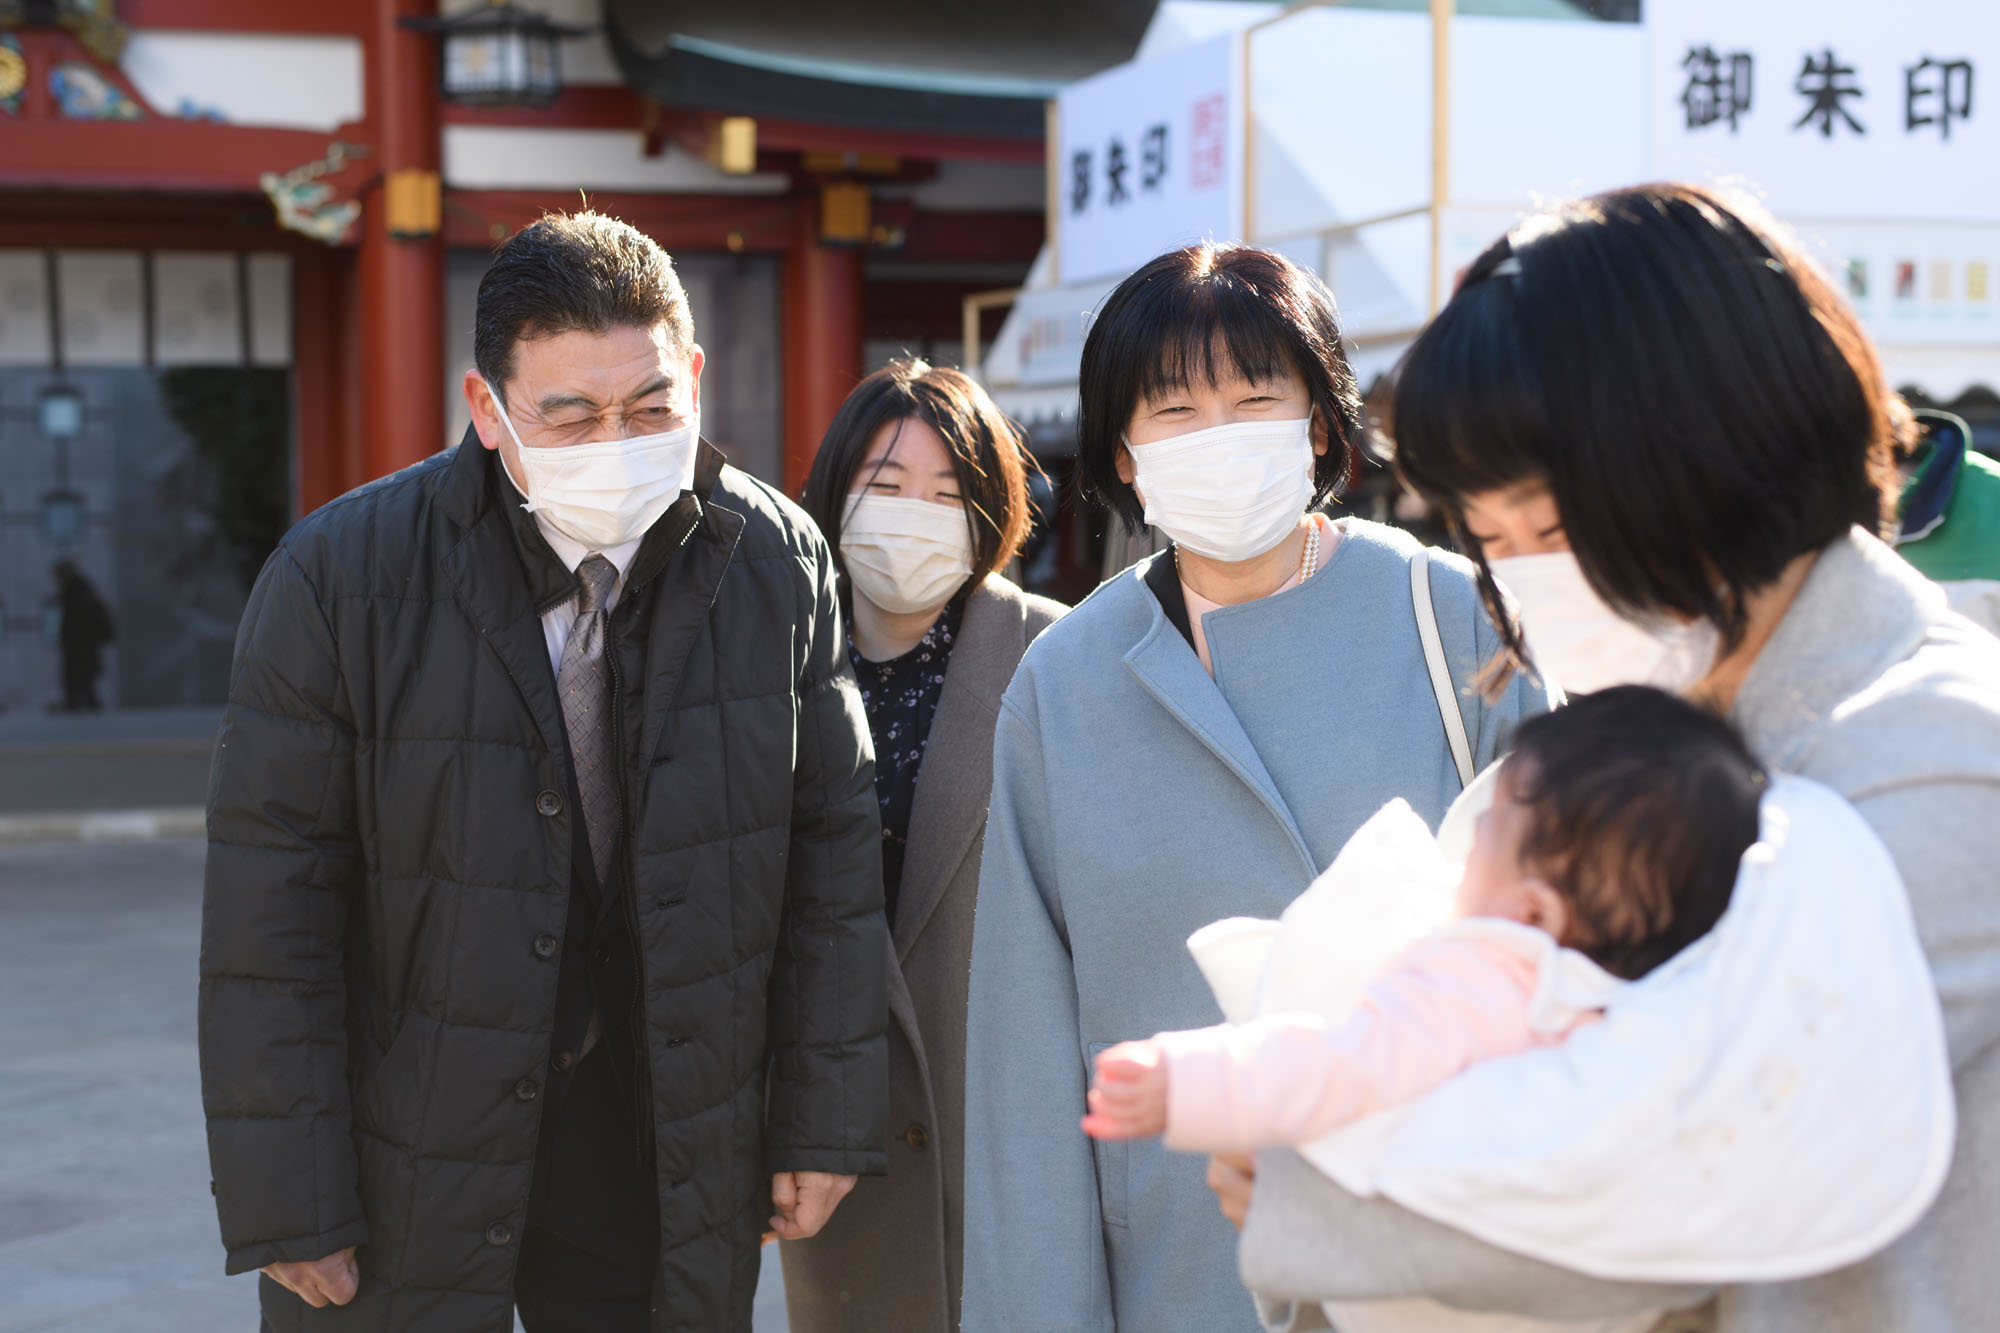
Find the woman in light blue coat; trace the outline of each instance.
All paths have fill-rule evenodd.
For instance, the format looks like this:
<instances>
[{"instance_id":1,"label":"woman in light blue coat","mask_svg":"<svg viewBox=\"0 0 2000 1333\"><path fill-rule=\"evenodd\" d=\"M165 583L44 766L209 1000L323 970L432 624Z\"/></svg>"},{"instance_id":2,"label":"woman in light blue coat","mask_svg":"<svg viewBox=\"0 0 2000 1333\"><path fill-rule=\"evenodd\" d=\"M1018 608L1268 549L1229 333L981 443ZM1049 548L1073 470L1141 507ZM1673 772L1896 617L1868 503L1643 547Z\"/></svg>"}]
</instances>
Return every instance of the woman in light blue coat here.
<instances>
[{"instance_id":1,"label":"woman in light blue coat","mask_svg":"<svg viewBox=\"0 0 2000 1333\"><path fill-rule=\"evenodd\" d=\"M1151 521L1175 546L1117 575L1031 646L1003 700L996 731L994 782L975 924L968 1037L963 1328L969 1333L1254 1331L1257 1315L1235 1272L1234 1236L1204 1184L1204 1163L1146 1142L1092 1144L1079 1130L1093 1054L1119 1041L1220 1019L1184 941L1195 929L1227 915L1277 916L1371 813L1400 796L1435 824L1470 771L1499 755L1518 719L1549 707L1548 692L1522 676L1492 700L1476 691L1480 667L1500 649L1469 564L1382 526L1315 512L1351 471L1361 430L1358 397L1325 287L1281 256L1249 247L1206 244L1166 254L1131 276L1105 301L1085 344L1080 381L1080 464L1087 488L1129 525Z\"/></svg>"}]
</instances>

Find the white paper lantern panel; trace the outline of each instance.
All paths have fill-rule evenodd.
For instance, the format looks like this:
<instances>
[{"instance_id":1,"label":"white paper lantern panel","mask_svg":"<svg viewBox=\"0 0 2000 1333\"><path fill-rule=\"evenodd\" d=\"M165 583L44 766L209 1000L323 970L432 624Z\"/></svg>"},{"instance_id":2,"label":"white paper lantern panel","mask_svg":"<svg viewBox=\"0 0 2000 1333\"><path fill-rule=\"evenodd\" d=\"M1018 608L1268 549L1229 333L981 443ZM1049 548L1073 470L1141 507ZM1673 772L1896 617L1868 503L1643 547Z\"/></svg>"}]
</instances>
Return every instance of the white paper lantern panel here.
<instances>
[{"instance_id":1,"label":"white paper lantern panel","mask_svg":"<svg viewBox=\"0 0 2000 1333\"><path fill-rule=\"evenodd\" d=\"M0 249L0 365L50 366L52 359L51 321L48 302L46 256L41 250Z\"/></svg>"},{"instance_id":2,"label":"white paper lantern panel","mask_svg":"<svg viewBox=\"0 0 2000 1333\"><path fill-rule=\"evenodd\" d=\"M286 367L291 365L293 356L292 262L290 256L278 253L252 253L248 259L250 330L253 363L259 366Z\"/></svg>"},{"instance_id":3,"label":"white paper lantern panel","mask_svg":"<svg viewBox=\"0 0 2000 1333\"><path fill-rule=\"evenodd\" d=\"M57 264L62 352L66 365L135 366L144 365L144 322L141 256L135 251L64 251L58 253Z\"/></svg>"},{"instance_id":4,"label":"white paper lantern panel","mask_svg":"<svg viewBox=\"0 0 2000 1333\"><path fill-rule=\"evenodd\" d=\"M238 283L238 260L232 252L160 252L153 257L153 295L154 358L157 365L240 365L245 361L243 312Z\"/></svg>"}]
</instances>

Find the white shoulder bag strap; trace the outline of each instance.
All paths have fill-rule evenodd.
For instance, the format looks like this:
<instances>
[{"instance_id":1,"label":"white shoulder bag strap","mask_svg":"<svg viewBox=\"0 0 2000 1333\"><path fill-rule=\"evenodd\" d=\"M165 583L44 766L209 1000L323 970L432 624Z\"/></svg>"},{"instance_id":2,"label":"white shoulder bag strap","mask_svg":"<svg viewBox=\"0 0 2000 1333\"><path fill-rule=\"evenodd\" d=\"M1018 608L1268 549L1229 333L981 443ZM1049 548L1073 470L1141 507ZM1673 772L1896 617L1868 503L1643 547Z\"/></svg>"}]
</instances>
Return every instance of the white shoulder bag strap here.
<instances>
[{"instance_id":1,"label":"white shoulder bag strap","mask_svg":"<svg viewBox=\"0 0 2000 1333\"><path fill-rule=\"evenodd\" d=\"M1474 773L1471 750L1462 714L1457 701L1456 689L1446 662L1430 590L1428 550L1420 549L1410 563L1412 595L1416 619L1438 708L1463 788L1471 783Z\"/></svg>"}]
</instances>

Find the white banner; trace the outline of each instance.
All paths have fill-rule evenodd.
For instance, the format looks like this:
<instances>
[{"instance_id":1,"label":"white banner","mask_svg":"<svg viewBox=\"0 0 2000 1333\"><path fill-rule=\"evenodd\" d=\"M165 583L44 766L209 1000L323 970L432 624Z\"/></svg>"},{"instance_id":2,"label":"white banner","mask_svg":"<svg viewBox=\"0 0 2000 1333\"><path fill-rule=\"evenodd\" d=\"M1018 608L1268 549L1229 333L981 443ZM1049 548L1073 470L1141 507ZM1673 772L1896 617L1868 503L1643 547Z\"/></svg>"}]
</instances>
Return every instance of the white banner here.
<instances>
[{"instance_id":1,"label":"white banner","mask_svg":"<svg viewBox=\"0 0 2000 1333\"><path fill-rule=\"evenodd\" d=\"M1253 235L1262 241L1364 221L1427 205L1431 186L1431 134L1430 23L1423 14L1308 7L1255 31L1249 38L1252 120L1255 147L1251 182Z\"/></svg>"},{"instance_id":2,"label":"white banner","mask_svg":"<svg viewBox=\"0 0 2000 1333\"><path fill-rule=\"evenodd\" d=\"M1058 157L1052 166L1058 208L1055 223L1059 279L1066 284L1125 274L1168 249L1205 239L1236 240L1242 231L1242 116L1240 39L1233 33L1168 52L1144 63L1120 66L1067 88L1058 97Z\"/></svg>"},{"instance_id":3,"label":"white banner","mask_svg":"<svg viewBox=\"0 0 2000 1333\"><path fill-rule=\"evenodd\" d=\"M1452 23L1450 71L1450 172L1447 203L1459 206L1522 206L1629 184L1645 177L1646 121L1637 90L1645 84L1646 51L1643 30L1632 24L1485 17L1461 17Z\"/></svg>"},{"instance_id":4,"label":"white banner","mask_svg":"<svg viewBox=\"0 0 2000 1333\"><path fill-rule=\"evenodd\" d=\"M1803 223L1796 229L1860 313L1872 336L1881 344L1907 346L1979 345L2000 342L2000 226ZM2000 379L2000 358L1995 359L1991 374Z\"/></svg>"},{"instance_id":5,"label":"white banner","mask_svg":"<svg viewBox=\"0 0 2000 1333\"><path fill-rule=\"evenodd\" d=\"M1460 269L1525 210L1560 197L1649 180L1682 179L1746 187L1807 238L1883 346L1912 355L2000 345L2000 0L1646 0L1643 25L1462 17L1453 23L1449 188L1437 254L1430 247L1430 27L1425 15L1308 8L1255 30L1182 47L1079 83L1061 96L1056 185L1059 283L1088 291L1036 298L1009 320L1011 369L1022 383L1052 383L1074 372L1083 314L1116 279L1167 248L1204 238L1243 239L1248 182L1251 237L1317 266L1338 297L1344 327L1364 354L1391 355L1396 336L1427 318L1431 272L1448 294ZM1255 148L1243 163L1245 105L1251 105ZM1241 88L1246 41L1251 88Z\"/></svg>"},{"instance_id":6,"label":"white banner","mask_svg":"<svg viewBox=\"0 0 2000 1333\"><path fill-rule=\"evenodd\" d=\"M1863 220L2000 221L2000 5L1990 0L1758 0L1647 0L1651 174L1656 178L1733 181L1757 190L1780 216Z\"/></svg>"},{"instance_id":7,"label":"white banner","mask_svg":"<svg viewBox=\"0 0 2000 1333\"><path fill-rule=\"evenodd\" d=\"M1082 346L1090 314L1115 285L1110 279L1058 288L1023 290L1013 305L985 363L985 373L996 383L1038 386L1070 384L1077 380Z\"/></svg>"}]
</instances>

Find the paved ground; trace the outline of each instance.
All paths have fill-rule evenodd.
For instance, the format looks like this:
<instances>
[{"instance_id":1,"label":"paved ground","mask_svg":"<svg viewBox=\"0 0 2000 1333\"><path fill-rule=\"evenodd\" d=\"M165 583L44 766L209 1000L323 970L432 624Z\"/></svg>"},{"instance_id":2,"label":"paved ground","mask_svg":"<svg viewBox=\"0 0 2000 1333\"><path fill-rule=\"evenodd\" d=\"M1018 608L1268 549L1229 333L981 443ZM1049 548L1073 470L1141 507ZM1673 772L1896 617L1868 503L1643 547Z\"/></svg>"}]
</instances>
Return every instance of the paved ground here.
<instances>
[{"instance_id":1,"label":"paved ground","mask_svg":"<svg viewBox=\"0 0 2000 1333\"><path fill-rule=\"evenodd\" d=\"M55 843L0 845L0 1333L252 1333L256 1326L253 1279L221 1277L222 1255L209 1193L194 1036L195 980L202 847L193 841L134 844ZM767 1251L756 1333L781 1333L785 1326L775 1253Z\"/></svg>"},{"instance_id":2,"label":"paved ground","mask_svg":"<svg viewBox=\"0 0 2000 1333\"><path fill-rule=\"evenodd\" d=\"M0 715L0 814L101 811L198 806L204 802L212 743L220 720L220 709L161 709L81 715L11 713Z\"/></svg>"}]
</instances>

